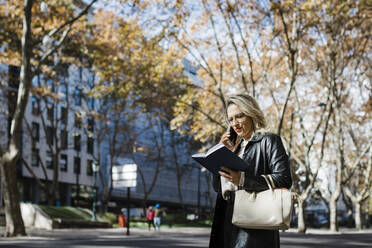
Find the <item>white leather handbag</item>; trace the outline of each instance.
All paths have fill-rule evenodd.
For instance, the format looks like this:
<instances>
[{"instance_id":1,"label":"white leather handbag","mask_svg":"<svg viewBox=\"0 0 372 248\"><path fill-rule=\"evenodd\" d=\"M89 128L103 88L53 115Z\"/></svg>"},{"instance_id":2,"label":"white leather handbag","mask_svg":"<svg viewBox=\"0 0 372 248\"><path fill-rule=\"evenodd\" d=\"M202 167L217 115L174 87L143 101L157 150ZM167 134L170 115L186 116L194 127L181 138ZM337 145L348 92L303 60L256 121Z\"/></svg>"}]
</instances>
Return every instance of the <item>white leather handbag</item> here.
<instances>
[{"instance_id":1,"label":"white leather handbag","mask_svg":"<svg viewBox=\"0 0 372 248\"><path fill-rule=\"evenodd\" d=\"M290 226L290 221L292 210L292 193L287 189L279 188L275 189L275 185L270 175L262 175L265 179L270 189L260 192L249 192L245 190L237 190L235 193L234 207L233 212L232 223L237 226L242 228L253 229L282 230L287 230Z\"/></svg>"}]
</instances>

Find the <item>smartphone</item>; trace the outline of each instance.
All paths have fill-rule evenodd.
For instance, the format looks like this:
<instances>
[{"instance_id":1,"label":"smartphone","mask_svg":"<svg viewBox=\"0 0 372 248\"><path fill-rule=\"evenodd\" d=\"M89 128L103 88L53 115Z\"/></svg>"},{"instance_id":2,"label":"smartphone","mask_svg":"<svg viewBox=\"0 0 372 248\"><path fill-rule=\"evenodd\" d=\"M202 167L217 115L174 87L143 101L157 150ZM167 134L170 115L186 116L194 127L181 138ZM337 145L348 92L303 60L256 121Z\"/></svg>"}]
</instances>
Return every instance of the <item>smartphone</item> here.
<instances>
[{"instance_id":1,"label":"smartphone","mask_svg":"<svg viewBox=\"0 0 372 248\"><path fill-rule=\"evenodd\" d=\"M234 146L236 142L237 136L237 134L231 126L229 126L227 130L228 131L230 135L229 140L229 144L230 146Z\"/></svg>"}]
</instances>

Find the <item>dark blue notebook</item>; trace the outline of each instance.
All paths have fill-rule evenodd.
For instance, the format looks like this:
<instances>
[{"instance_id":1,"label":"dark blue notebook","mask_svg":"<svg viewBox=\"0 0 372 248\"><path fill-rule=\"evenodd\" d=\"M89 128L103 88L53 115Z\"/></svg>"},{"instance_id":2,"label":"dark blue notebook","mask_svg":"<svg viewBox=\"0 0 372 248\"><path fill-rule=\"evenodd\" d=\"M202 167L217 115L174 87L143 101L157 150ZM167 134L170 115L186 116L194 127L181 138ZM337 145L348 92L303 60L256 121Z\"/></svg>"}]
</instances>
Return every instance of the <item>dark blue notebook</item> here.
<instances>
[{"instance_id":1,"label":"dark blue notebook","mask_svg":"<svg viewBox=\"0 0 372 248\"><path fill-rule=\"evenodd\" d=\"M248 164L242 159L226 147L221 143L219 143L211 148L205 153L195 154L191 157L196 161L214 174L219 175L218 172L222 167L226 167L236 171L243 171L247 169Z\"/></svg>"}]
</instances>

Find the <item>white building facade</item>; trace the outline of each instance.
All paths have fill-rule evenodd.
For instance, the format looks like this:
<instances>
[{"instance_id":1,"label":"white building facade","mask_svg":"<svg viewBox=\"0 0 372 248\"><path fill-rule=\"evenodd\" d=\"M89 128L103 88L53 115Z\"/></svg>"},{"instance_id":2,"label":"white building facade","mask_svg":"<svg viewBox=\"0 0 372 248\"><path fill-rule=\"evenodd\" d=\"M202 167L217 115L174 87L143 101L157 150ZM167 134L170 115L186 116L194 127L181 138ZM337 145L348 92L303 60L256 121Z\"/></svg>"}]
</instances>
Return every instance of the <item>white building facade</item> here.
<instances>
[{"instance_id":1,"label":"white building facade","mask_svg":"<svg viewBox=\"0 0 372 248\"><path fill-rule=\"evenodd\" d=\"M141 152L134 152L135 161L131 160L129 156L124 159L118 159L114 162L116 166L122 166L127 159L129 164L138 162L137 181L136 187L131 188L130 194L133 201L144 199L146 197L146 205L152 205L159 203L164 206L187 207L202 209L209 211L213 209L216 194L211 186L212 176L208 171L202 170L201 166L191 159L191 154L198 150L191 146L186 138L180 142L172 150L171 146L170 131L166 126L161 127L161 121L153 120L155 130L163 130L163 134L157 134L150 128L142 126L147 122L144 114L138 113L136 122L133 126L142 130L139 142L150 150L157 151L156 144L165 143L161 155L163 162L159 165L157 161L151 161ZM198 68L193 66L187 59L183 60L184 74L186 76L195 83L199 85L203 83L197 76ZM123 187L114 187L113 194L113 200L126 200L127 196L127 188ZM182 140L178 133L172 135L177 139ZM176 153L177 161L175 161L174 152ZM155 187L150 189L153 182ZM179 174L177 176L177 165ZM108 175L106 180L110 180Z\"/></svg>"},{"instance_id":2,"label":"white building facade","mask_svg":"<svg viewBox=\"0 0 372 248\"><path fill-rule=\"evenodd\" d=\"M28 104L25 111L22 138L22 156L25 162L19 164L19 178L23 186L21 190L21 201L44 204L48 203L48 197L37 182L36 178L43 182L53 180L55 173L54 165L57 164L58 170L59 196L57 205L80 205L84 200L79 202L79 197L92 200L92 187L94 183L94 175L92 169L92 163L100 158L98 162L100 169L106 180L110 183L109 166L111 159L109 155L110 141L106 141L98 144L96 134L99 124L90 113L94 112L98 108L100 103L86 96L86 92L91 89L95 77L88 69L76 67L72 65L59 72L55 78L34 77L33 82L34 87L46 89L44 95L50 95L50 97L43 97L39 95L30 93ZM165 161L160 171L154 187L147 197L148 204L160 203L176 206L188 206L212 208L214 197L214 193L207 176L211 177L192 161L187 146L179 145L177 148L181 167L188 167L183 173L181 179L177 179L176 169L171 162ZM19 76L17 67L1 65L1 73L2 88L0 88L0 133L3 137L7 137L9 125L9 103L15 100ZM145 196L145 191L154 178L156 167L156 162L146 160L146 156L139 152L134 155L143 175L137 174L137 186L131 189L132 196L140 206ZM126 201L127 193L126 188L113 188L112 201L119 205ZM142 136L150 147L155 141L152 134ZM9 98L9 89L14 92L14 98ZM15 80L9 85L9 75ZM192 69L185 66L185 73ZM5 144L8 138L0 140ZM164 157L172 158L170 153ZM192 75L196 76L196 71L192 71ZM178 184L182 185L179 191ZM140 117L137 123L141 123ZM98 183L99 188L103 185Z\"/></svg>"},{"instance_id":3,"label":"white building facade","mask_svg":"<svg viewBox=\"0 0 372 248\"><path fill-rule=\"evenodd\" d=\"M94 131L96 126L94 118L88 115L94 108L94 100L83 97L91 76L85 69L69 66L63 76L59 76L54 79L44 79L36 76L33 80L34 87L44 87L50 96L43 96L30 94L24 117L21 145L24 162L20 163L20 174L23 185L21 196L21 201L39 203L48 203L48 197L37 182L36 177L43 182L52 180L58 171L59 194L56 205L73 205L72 198L81 196L93 185L93 179L92 164L98 152ZM11 113L10 107L17 98L6 97L12 91L16 93L19 82L13 80L19 80L19 68L11 66L2 66L2 82L4 87L0 90L0 98L2 110L0 114L1 128L0 132L8 134L9 126L8 114ZM58 168L54 169L55 163ZM76 74L81 76L76 78Z\"/></svg>"}]
</instances>

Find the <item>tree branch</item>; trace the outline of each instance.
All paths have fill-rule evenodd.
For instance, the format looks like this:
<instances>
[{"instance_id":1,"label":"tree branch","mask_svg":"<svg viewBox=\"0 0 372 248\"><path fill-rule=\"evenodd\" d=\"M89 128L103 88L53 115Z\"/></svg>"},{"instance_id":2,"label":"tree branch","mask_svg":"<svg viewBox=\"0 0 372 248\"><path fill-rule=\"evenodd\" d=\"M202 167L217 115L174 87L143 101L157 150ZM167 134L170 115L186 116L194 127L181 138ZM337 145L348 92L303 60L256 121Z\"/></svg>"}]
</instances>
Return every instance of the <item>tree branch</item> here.
<instances>
[{"instance_id":1,"label":"tree branch","mask_svg":"<svg viewBox=\"0 0 372 248\"><path fill-rule=\"evenodd\" d=\"M224 18L225 25L226 25L231 43L233 46L235 54L236 59L238 64L238 68L241 75L242 83L244 88L248 93L248 88L247 83L244 72L243 73L241 62L239 57L239 53L235 40L231 27L231 22L228 17L224 12L220 3L219 0L216 0L217 5L220 11Z\"/></svg>"},{"instance_id":2,"label":"tree branch","mask_svg":"<svg viewBox=\"0 0 372 248\"><path fill-rule=\"evenodd\" d=\"M22 157L21 158L22 163L26 166L26 168L30 174L31 174L38 184L39 185L44 189L42 190L46 190L47 189L45 183L42 183L38 177L34 172L31 167L26 160Z\"/></svg>"},{"instance_id":3,"label":"tree branch","mask_svg":"<svg viewBox=\"0 0 372 248\"><path fill-rule=\"evenodd\" d=\"M69 26L64 32L57 44L47 50L43 56L41 58L38 63L36 67L35 72L36 73L38 72L41 66L48 57L52 54L62 45L71 29L71 26Z\"/></svg>"},{"instance_id":4,"label":"tree branch","mask_svg":"<svg viewBox=\"0 0 372 248\"><path fill-rule=\"evenodd\" d=\"M48 32L47 36L51 37L55 35L67 26L71 27L73 23L79 19L84 15L87 13L90 8L97 0L93 0L75 17L69 20L62 24L58 27ZM41 39L40 39L35 42L36 43L42 42L41 41Z\"/></svg>"}]
</instances>

